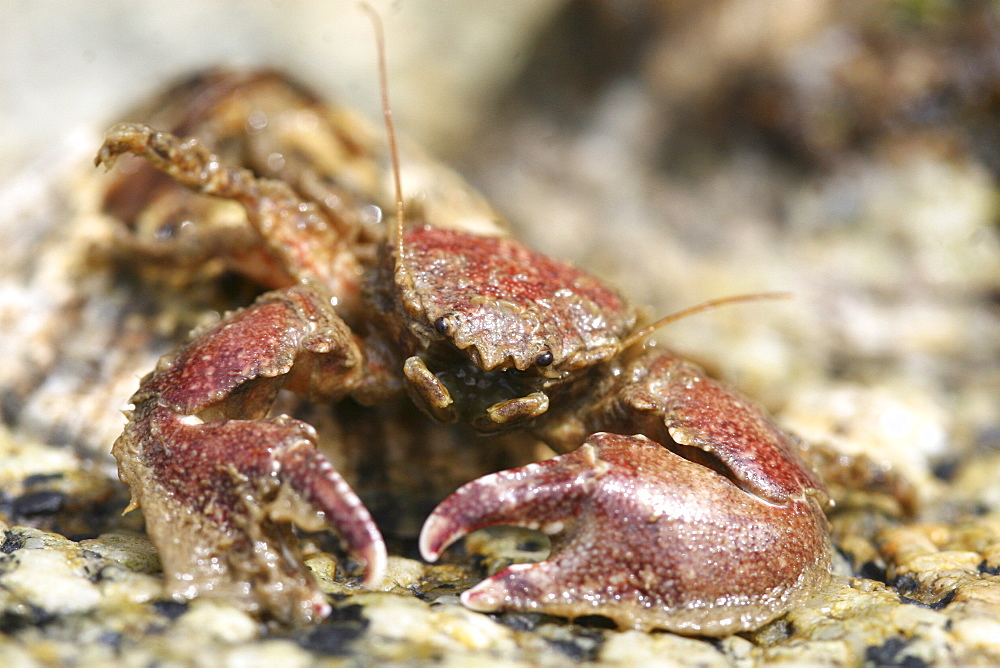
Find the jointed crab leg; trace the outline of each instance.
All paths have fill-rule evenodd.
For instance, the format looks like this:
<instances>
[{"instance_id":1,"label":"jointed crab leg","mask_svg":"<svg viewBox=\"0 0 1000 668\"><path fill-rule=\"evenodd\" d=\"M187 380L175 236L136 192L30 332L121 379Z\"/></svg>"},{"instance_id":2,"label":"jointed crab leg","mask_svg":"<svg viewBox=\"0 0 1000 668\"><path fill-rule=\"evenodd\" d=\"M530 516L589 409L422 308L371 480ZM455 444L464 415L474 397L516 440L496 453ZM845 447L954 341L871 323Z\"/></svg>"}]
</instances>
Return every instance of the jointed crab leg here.
<instances>
[{"instance_id":1,"label":"jointed crab leg","mask_svg":"<svg viewBox=\"0 0 1000 668\"><path fill-rule=\"evenodd\" d=\"M143 157L151 164L193 191L237 201L246 209L249 221L258 231L267 249L285 270L293 271L292 278L299 282L306 280L324 285L346 305L354 304L357 298L357 276L360 271L357 259L350 251L346 240L339 232L340 226L327 218L328 214L315 203L302 198L284 182L256 177L251 170L226 166L196 138L181 139L168 132L159 131L142 124L122 123L110 129L94 163L111 167L119 155L130 153Z\"/></svg>"},{"instance_id":2,"label":"jointed crab leg","mask_svg":"<svg viewBox=\"0 0 1000 668\"><path fill-rule=\"evenodd\" d=\"M292 622L324 617L329 607L295 552L289 522L314 532L331 525L366 567L366 585L381 582L387 556L382 538L370 515L350 488L316 447L316 435L311 426L287 417L263 419L278 389L284 385L304 393L340 398L369 373L356 341L342 321L322 306L323 296L304 286L264 295L252 307L231 314L216 327L201 334L173 357L164 358L131 399L136 408L112 452L120 462L120 478L132 487L133 505L142 505L150 535L158 546L172 593L185 598L208 593L227 595L243 589L236 598Z\"/></svg>"}]
</instances>

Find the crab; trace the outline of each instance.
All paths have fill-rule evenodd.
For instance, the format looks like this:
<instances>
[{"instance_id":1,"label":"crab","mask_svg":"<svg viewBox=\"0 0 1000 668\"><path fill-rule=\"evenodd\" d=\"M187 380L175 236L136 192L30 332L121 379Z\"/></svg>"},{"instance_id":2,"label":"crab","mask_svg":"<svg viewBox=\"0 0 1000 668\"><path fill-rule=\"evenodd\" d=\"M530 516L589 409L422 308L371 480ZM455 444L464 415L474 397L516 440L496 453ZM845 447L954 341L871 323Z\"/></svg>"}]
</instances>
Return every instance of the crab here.
<instances>
[{"instance_id":1,"label":"crab","mask_svg":"<svg viewBox=\"0 0 1000 668\"><path fill-rule=\"evenodd\" d=\"M312 401L376 405L406 395L434 422L470 424L481 433L523 432L562 455L473 480L440 503L423 525L418 548L432 563L456 540L481 527L507 523L540 530L551 538L551 554L541 563L512 565L461 594L463 604L478 611L537 611L568 617L602 614L624 628L660 628L683 634L723 635L757 628L802 602L830 576L825 486L796 453L796 443L757 407L692 364L646 341L652 328L638 324L637 311L618 291L579 268L528 249L486 216L461 218L432 194L404 205L397 186L397 223L372 222L366 214L391 207L379 172L367 161L374 142L370 131L274 73L211 72L168 94L173 111L151 117L171 127L124 123L110 129L96 161L110 167L121 154L133 154L143 160L111 187L108 210L133 222L171 180L189 190L188 203L204 219L184 218L184 234L144 256L196 266L217 261L269 287L254 303L196 331L142 380L113 453L162 559L167 591L174 597L221 596L263 616L294 624L319 620L331 607L299 553L293 528L334 531L364 569L363 586L375 587L383 580L387 559L384 538L359 497L318 448L315 428L289 416L269 414L280 390L291 391ZM334 140L320 148L300 141L287 114L327 125ZM232 202L246 213L234 225Z\"/></svg>"}]
</instances>

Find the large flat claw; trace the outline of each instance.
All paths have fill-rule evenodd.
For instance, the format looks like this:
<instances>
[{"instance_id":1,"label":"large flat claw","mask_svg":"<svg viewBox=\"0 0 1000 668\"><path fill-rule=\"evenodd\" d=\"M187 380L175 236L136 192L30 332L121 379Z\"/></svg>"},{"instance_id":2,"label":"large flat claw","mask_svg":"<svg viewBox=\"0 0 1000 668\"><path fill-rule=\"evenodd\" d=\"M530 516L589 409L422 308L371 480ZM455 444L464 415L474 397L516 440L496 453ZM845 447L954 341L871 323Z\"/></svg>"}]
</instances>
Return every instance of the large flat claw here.
<instances>
[{"instance_id":1,"label":"large flat claw","mask_svg":"<svg viewBox=\"0 0 1000 668\"><path fill-rule=\"evenodd\" d=\"M450 544L471 530L494 524L511 524L540 529L552 536L552 553L544 563L513 565L465 592L461 599L470 608L483 611L532 610L570 617L596 614L610 617L623 627L646 629L656 627L687 634L722 635L755 628L785 612L828 576L828 558L824 518L818 504L807 494L778 505L742 490L721 474L679 456L644 437L597 433L576 451L541 463L490 475L469 483L439 505L425 523L420 540L421 553L431 562Z\"/></svg>"},{"instance_id":2,"label":"large flat claw","mask_svg":"<svg viewBox=\"0 0 1000 668\"><path fill-rule=\"evenodd\" d=\"M216 596L231 600L245 608L292 624L319 620L331 611L325 596L299 555L291 523L311 532L335 528L348 550L366 566L365 584L372 587L383 579L387 560L384 542L370 514L347 483L315 447L315 433L309 425L284 417L265 420L233 420L202 423L178 416L166 407L145 405L138 408L124 434L116 442L114 452L120 463L119 475L132 488L133 504L142 506L149 535L159 550L168 592L175 597Z\"/></svg>"},{"instance_id":3,"label":"large flat claw","mask_svg":"<svg viewBox=\"0 0 1000 668\"><path fill-rule=\"evenodd\" d=\"M135 409L112 451L119 463L119 477L131 487L133 504L143 507L147 530L160 555L168 591L178 599L206 595L225 597L252 611L291 623L309 622L325 616L330 610L326 597L300 557L292 524L308 531L336 529L350 552L365 564L367 586L382 581L386 563L385 545L376 525L358 498L317 447L317 433L307 424L288 417L265 418L281 387L334 398L352 386L352 374L365 369L348 327L326 308L330 301L312 288L301 286L265 294L253 306L230 314L215 327L200 333L176 353L161 360L156 370L144 379L132 399Z\"/></svg>"}]
</instances>

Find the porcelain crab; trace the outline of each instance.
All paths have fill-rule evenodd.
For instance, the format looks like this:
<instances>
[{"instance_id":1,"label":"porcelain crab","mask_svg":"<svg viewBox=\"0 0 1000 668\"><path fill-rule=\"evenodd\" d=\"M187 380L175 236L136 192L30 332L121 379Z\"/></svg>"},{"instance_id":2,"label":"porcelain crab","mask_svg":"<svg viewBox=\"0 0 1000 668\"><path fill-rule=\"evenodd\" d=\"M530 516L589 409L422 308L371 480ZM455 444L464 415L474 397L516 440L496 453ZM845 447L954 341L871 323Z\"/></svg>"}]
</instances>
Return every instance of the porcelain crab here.
<instances>
[{"instance_id":1,"label":"porcelain crab","mask_svg":"<svg viewBox=\"0 0 1000 668\"><path fill-rule=\"evenodd\" d=\"M433 421L471 423L479 432L525 431L565 455L473 480L443 501L427 520L419 541L423 556L431 561L468 531L500 523L540 529L552 538L551 557L540 563L511 566L462 594L464 604L478 611L533 610L566 616L605 615L625 628L661 628L688 634L722 635L759 627L805 599L830 573L824 485L796 455L794 442L757 407L674 354L641 344L649 329L637 326L636 310L621 294L581 269L535 252L500 231L470 225L441 225L435 207L409 204L397 226L368 224L361 212L374 203L364 170L352 167L368 150L342 113L272 73L242 74L213 72L166 96L185 110L166 128L128 122L111 128L96 161L110 167L121 154L135 154L147 164L114 186L134 203L149 200L163 173L207 202L237 202L246 222L235 227L185 220L195 231L175 257L194 264L215 258L273 288L249 305L194 333L180 349L164 357L134 395L127 425L112 449L163 563L168 589L173 596L223 595L258 613L291 623L321 619L330 607L296 550L292 527L334 530L365 568L364 584L377 585L383 577L387 553L377 526L357 495L317 448L314 428L292 417L267 417L279 390L289 390L315 401L378 404L405 394ZM301 143L278 117L277 98L331 128L329 146ZM323 161L349 164L339 171L308 166Z\"/></svg>"}]
</instances>

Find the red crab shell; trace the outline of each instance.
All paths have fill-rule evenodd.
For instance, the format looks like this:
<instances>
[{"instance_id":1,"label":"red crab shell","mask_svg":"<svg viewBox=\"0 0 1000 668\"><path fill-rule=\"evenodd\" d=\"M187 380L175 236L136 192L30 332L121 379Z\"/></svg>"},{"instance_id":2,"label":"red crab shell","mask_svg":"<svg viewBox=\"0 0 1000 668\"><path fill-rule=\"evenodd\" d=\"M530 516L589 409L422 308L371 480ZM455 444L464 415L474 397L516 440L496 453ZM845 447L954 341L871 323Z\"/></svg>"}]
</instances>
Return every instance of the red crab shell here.
<instances>
[{"instance_id":1,"label":"red crab shell","mask_svg":"<svg viewBox=\"0 0 1000 668\"><path fill-rule=\"evenodd\" d=\"M404 236L405 262L425 322L434 323L440 334L448 334L456 347L466 352L477 366L485 371L512 367L522 371L536 365L548 369L549 376L591 365L619 353L621 339L635 323L634 309L615 291L573 265L538 254L512 239L482 236L424 225L409 230Z\"/></svg>"}]
</instances>

